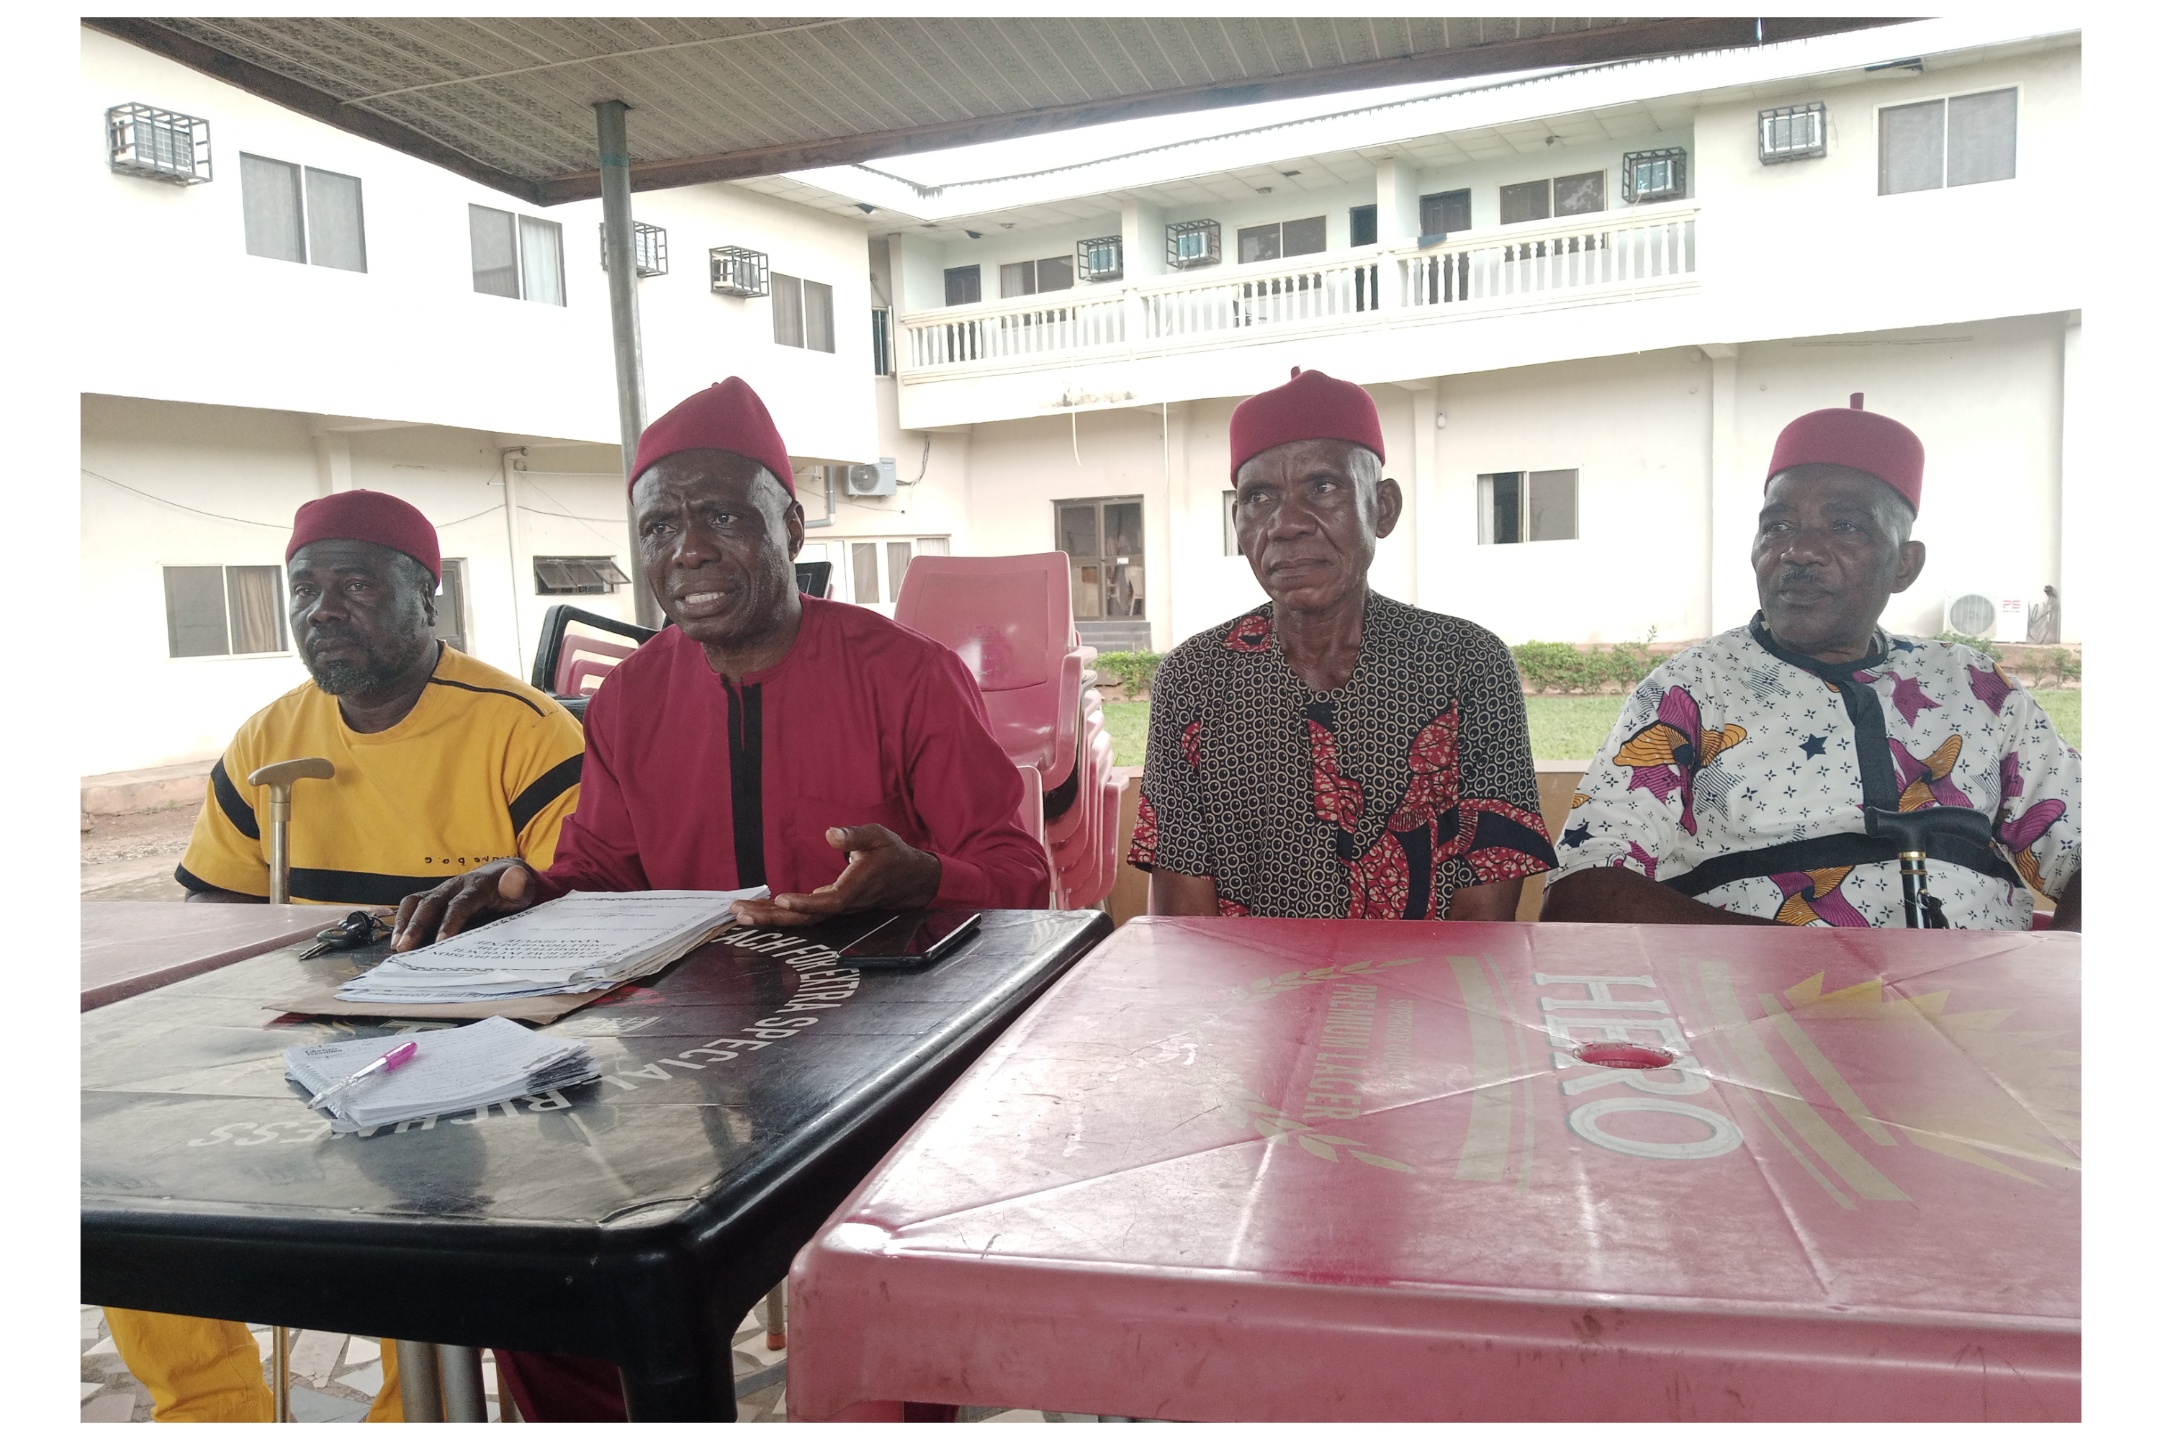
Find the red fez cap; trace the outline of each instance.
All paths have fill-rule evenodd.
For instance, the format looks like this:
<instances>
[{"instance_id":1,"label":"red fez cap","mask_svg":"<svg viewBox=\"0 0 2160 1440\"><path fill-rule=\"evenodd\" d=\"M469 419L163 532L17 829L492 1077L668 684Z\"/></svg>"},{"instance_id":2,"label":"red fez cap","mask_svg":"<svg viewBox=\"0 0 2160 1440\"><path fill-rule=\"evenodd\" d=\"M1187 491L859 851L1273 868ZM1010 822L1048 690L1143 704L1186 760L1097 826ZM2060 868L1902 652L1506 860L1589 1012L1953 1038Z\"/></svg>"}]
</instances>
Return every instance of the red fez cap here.
<instances>
[{"instance_id":1,"label":"red fez cap","mask_svg":"<svg viewBox=\"0 0 2160 1440\"><path fill-rule=\"evenodd\" d=\"M1903 496L1917 513L1920 505L1924 450L1915 432L1889 417L1862 409L1863 394L1852 393L1849 408L1827 408L1809 412L1788 423L1776 441L1765 483L1786 469L1809 464L1831 464L1850 468L1879 478Z\"/></svg>"},{"instance_id":2,"label":"red fez cap","mask_svg":"<svg viewBox=\"0 0 2160 1440\"><path fill-rule=\"evenodd\" d=\"M762 401L744 380L732 376L685 399L645 428L639 442L630 485L650 466L667 457L686 450L710 448L730 451L754 460L769 470L791 496L795 493L792 462L787 447Z\"/></svg>"},{"instance_id":3,"label":"red fez cap","mask_svg":"<svg viewBox=\"0 0 2160 1440\"><path fill-rule=\"evenodd\" d=\"M1335 439L1364 446L1384 461L1385 453L1376 407L1363 387L1293 366L1289 382L1250 397L1235 408L1230 423L1233 480L1244 463L1257 454L1283 444L1312 439Z\"/></svg>"},{"instance_id":4,"label":"red fez cap","mask_svg":"<svg viewBox=\"0 0 2160 1440\"><path fill-rule=\"evenodd\" d=\"M288 563L303 546L321 540L351 540L375 543L411 556L422 564L440 584L441 568L438 532L418 508L387 493L356 489L334 493L305 503L295 514L293 533L284 557Z\"/></svg>"}]
</instances>

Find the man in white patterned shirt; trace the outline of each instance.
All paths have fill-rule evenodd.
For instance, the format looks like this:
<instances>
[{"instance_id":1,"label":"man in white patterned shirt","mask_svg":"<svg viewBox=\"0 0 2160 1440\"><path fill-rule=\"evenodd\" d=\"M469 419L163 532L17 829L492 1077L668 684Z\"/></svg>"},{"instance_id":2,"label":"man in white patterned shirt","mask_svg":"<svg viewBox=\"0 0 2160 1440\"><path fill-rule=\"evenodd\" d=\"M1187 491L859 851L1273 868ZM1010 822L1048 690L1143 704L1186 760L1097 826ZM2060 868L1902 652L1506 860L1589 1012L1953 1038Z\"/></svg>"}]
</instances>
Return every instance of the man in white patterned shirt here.
<instances>
[{"instance_id":1,"label":"man in white patterned shirt","mask_svg":"<svg viewBox=\"0 0 2160 1440\"><path fill-rule=\"evenodd\" d=\"M1926 835L1928 889L1952 928L2029 929L2035 890L2056 900L2055 928L2080 927L2081 762L2031 696L1989 659L1962 645L1887 634L1877 627L1887 600L1919 578L1926 548L1909 537L1920 499L1923 447L1907 427L1863 409L1856 394L1850 408L1813 411L1788 425L1774 449L1753 555L1761 609L1751 622L1670 658L1636 689L1576 794L1541 918L1645 923L1900 926L1908 923L1893 829L1917 823Z\"/></svg>"}]
</instances>

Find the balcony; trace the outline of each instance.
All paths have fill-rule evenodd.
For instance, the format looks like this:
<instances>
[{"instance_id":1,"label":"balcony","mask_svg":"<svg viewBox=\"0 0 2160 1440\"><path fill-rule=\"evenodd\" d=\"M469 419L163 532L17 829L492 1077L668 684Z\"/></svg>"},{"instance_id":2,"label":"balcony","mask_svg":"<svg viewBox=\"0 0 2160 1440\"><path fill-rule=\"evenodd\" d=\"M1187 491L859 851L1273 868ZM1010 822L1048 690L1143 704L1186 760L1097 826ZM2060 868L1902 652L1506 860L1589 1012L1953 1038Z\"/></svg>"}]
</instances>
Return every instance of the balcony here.
<instances>
[{"instance_id":1,"label":"balcony","mask_svg":"<svg viewBox=\"0 0 2160 1440\"><path fill-rule=\"evenodd\" d=\"M1674 202L1469 232L1429 248L1375 247L922 312L904 318L900 375L903 385L1158 358L1276 340L1438 327L1488 317L1691 292L1697 288L1696 203Z\"/></svg>"}]
</instances>

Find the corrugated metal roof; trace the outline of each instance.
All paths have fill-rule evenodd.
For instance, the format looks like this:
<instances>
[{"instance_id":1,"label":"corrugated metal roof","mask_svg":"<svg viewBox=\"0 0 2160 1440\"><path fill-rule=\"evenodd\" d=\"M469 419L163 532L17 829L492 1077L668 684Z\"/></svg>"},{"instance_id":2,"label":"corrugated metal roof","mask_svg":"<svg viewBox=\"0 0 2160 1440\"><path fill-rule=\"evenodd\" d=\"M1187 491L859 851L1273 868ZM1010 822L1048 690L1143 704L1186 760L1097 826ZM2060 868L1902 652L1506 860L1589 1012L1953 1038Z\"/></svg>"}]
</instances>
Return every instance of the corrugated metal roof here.
<instances>
[{"instance_id":1,"label":"corrugated metal roof","mask_svg":"<svg viewBox=\"0 0 2160 1440\"><path fill-rule=\"evenodd\" d=\"M826 166L1103 121L1402 82L1720 48L1887 23L1873 19L1383 18L301 18L88 19L84 22L318 118L542 204L598 194L594 103L627 102L633 188L648 189Z\"/></svg>"}]
</instances>

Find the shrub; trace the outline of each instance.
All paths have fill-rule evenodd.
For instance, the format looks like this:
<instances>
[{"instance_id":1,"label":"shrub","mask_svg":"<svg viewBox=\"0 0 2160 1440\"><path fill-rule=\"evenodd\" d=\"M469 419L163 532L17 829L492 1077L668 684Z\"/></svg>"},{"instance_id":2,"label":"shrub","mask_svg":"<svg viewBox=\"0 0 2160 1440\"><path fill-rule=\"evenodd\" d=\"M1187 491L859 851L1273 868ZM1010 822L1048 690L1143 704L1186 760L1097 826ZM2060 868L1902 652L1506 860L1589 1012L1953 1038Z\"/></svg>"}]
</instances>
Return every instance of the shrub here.
<instances>
[{"instance_id":1,"label":"shrub","mask_svg":"<svg viewBox=\"0 0 2160 1440\"><path fill-rule=\"evenodd\" d=\"M1657 634L1654 627L1642 641L1618 643L1609 649L1583 649L1569 643L1531 641L1510 648L1525 685L1533 692L1552 691L1598 693L1606 682L1614 683L1624 692L1633 690L1659 662L1649 649Z\"/></svg>"},{"instance_id":2,"label":"shrub","mask_svg":"<svg viewBox=\"0 0 2160 1440\"><path fill-rule=\"evenodd\" d=\"M2030 662L2041 674L2052 679L2056 686L2061 686L2072 680L2082 680L2082 661L2077 653L2061 647L2051 647L2039 651Z\"/></svg>"},{"instance_id":3,"label":"shrub","mask_svg":"<svg viewBox=\"0 0 2160 1440\"><path fill-rule=\"evenodd\" d=\"M1137 699L1151 690L1152 681L1164 657L1158 652L1142 651L1138 652L1104 652L1097 655L1094 666L1100 680L1105 683L1114 682L1120 685L1126 699Z\"/></svg>"},{"instance_id":4,"label":"shrub","mask_svg":"<svg viewBox=\"0 0 2160 1440\"><path fill-rule=\"evenodd\" d=\"M2002 659L2002 650L1997 644L1982 637L1966 635L1952 630L1945 630L1934 637L1940 641L1963 645L1976 651L1991 661L1998 662Z\"/></svg>"}]
</instances>

